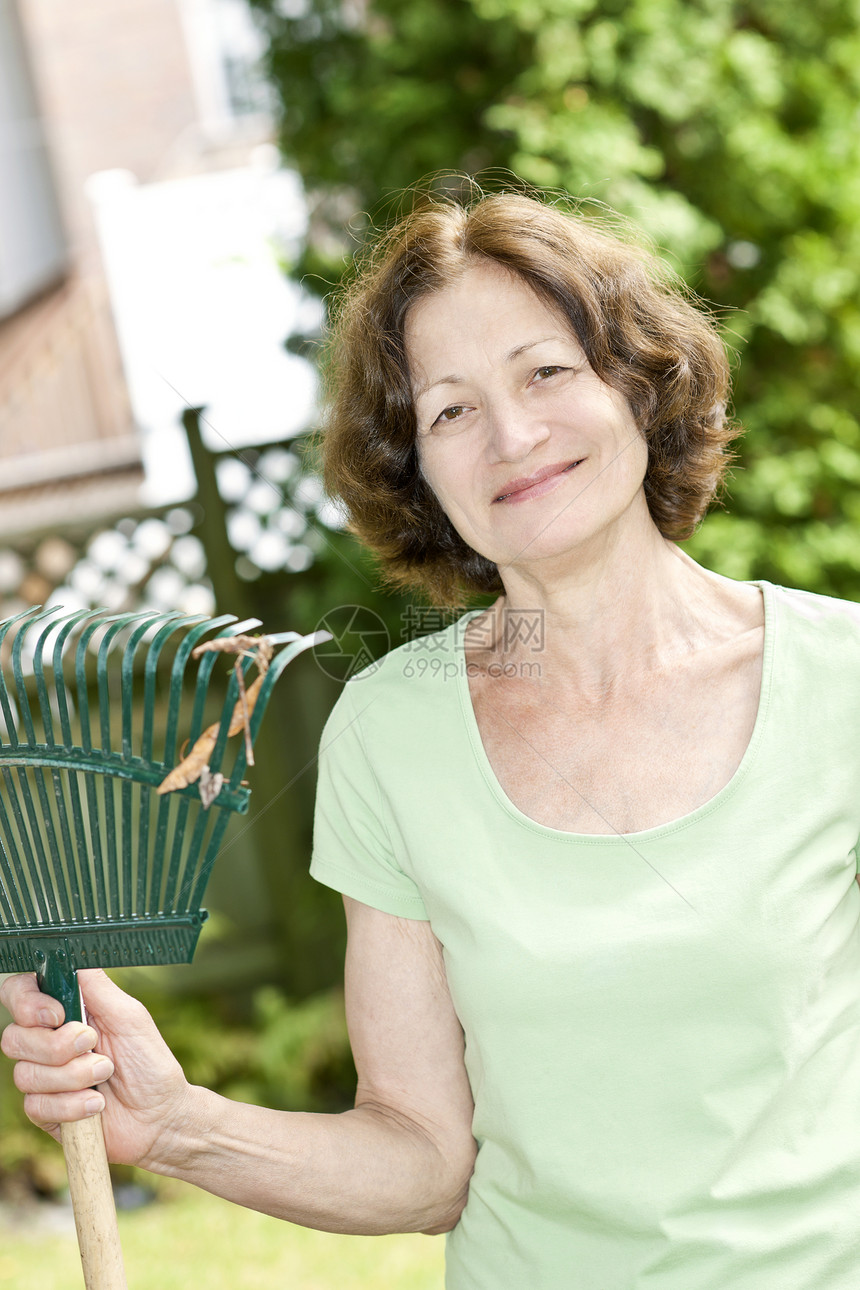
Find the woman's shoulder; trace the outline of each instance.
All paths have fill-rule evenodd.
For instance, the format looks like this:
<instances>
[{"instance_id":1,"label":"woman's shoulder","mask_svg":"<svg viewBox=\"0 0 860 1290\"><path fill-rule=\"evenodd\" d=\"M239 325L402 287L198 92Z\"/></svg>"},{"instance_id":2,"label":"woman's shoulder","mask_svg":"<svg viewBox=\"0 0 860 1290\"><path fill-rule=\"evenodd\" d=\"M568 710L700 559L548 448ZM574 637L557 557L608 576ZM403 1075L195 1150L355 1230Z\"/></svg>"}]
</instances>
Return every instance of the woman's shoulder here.
<instances>
[{"instance_id":1,"label":"woman's shoulder","mask_svg":"<svg viewBox=\"0 0 860 1290\"><path fill-rule=\"evenodd\" d=\"M467 623L473 615L469 613L439 630L419 635L402 643L356 672L346 683L333 711L334 720L351 721L360 715L362 727L401 726L404 721L426 728L430 720L451 718L452 705L457 706L460 679L465 675L464 635Z\"/></svg>"},{"instance_id":2,"label":"woman's shoulder","mask_svg":"<svg viewBox=\"0 0 860 1290\"><path fill-rule=\"evenodd\" d=\"M418 634L390 650L364 669L353 678L354 684L372 683L374 690L408 688L417 680L441 680L454 675L454 665L458 665L463 656L463 644L466 628L475 613L469 612L438 630Z\"/></svg>"},{"instance_id":3,"label":"woman's shoulder","mask_svg":"<svg viewBox=\"0 0 860 1290\"><path fill-rule=\"evenodd\" d=\"M772 590L779 603L780 615L799 625L806 624L813 631L832 633L840 637L860 633L860 603L851 600L784 586L773 586Z\"/></svg>"},{"instance_id":4,"label":"woman's shoulder","mask_svg":"<svg viewBox=\"0 0 860 1290\"><path fill-rule=\"evenodd\" d=\"M850 689L860 698L860 604L850 600L789 587L773 586L770 590L773 601L773 628L771 632L771 646L783 667L793 664L799 678L805 678L811 685L817 676L822 685L829 686L837 675L846 698Z\"/></svg>"}]
</instances>

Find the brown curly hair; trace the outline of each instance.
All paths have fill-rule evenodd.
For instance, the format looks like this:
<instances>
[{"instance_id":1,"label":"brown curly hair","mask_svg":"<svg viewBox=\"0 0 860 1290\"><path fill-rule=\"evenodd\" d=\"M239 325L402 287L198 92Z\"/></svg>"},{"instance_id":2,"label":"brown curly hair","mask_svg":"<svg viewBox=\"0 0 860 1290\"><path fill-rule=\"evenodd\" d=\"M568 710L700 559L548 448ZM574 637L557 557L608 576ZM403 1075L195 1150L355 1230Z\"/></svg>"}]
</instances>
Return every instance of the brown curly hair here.
<instances>
[{"instance_id":1,"label":"brown curly hair","mask_svg":"<svg viewBox=\"0 0 860 1290\"><path fill-rule=\"evenodd\" d=\"M596 375L625 396L649 449L644 489L653 521L667 539L689 538L717 491L732 457L727 447L736 432L726 416L730 369L712 317L691 303L683 287L657 257L581 212L514 191L464 200L434 197L416 206L369 249L333 310L328 344L329 409L323 435L323 471L326 490L345 504L350 529L380 558L387 578L396 585L421 590L436 604L456 604L466 592L502 591L497 565L470 548L453 527L420 472L416 439L416 423L404 342L406 314L418 300L453 283L477 260L492 261L514 272L567 319Z\"/></svg>"}]
</instances>

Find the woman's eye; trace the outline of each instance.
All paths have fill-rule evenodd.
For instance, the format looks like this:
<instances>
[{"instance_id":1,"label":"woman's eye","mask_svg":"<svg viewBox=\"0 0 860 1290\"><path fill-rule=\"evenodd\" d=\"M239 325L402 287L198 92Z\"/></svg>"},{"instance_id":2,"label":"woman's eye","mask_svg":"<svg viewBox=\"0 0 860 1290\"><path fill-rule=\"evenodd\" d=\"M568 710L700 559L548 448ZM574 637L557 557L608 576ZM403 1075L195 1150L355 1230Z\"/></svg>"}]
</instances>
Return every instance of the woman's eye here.
<instances>
[{"instance_id":1,"label":"woman's eye","mask_svg":"<svg viewBox=\"0 0 860 1290\"><path fill-rule=\"evenodd\" d=\"M448 423L456 421L462 414L464 410L464 405L453 405L442 411L436 419L436 423Z\"/></svg>"},{"instance_id":2,"label":"woman's eye","mask_svg":"<svg viewBox=\"0 0 860 1290\"><path fill-rule=\"evenodd\" d=\"M535 376L538 380L543 380L565 370L561 365L546 365L536 369Z\"/></svg>"}]
</instances>

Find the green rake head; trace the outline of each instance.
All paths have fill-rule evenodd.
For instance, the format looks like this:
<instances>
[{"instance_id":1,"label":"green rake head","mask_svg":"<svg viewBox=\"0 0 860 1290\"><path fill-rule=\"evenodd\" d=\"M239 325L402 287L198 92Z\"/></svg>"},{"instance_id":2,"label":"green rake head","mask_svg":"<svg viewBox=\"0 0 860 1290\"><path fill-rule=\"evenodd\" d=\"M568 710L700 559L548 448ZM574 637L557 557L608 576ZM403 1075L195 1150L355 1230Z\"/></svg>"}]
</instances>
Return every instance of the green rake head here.
<instances>
[{"instance_id":1,"label":"green rake head","mask_svg":"<svg viewBox=\"0 0 860 1290\"><path fill-rule=\"evenodd\" d=\"M64 1004L67 1019L80 1018L75 972L80 967L191 962L205 913L200 904L231 813L247 811L249 793L242 776L274 684L288 662L325 636L284 633L263 638L274 651L240 738L227 738L232 718L241 710L244 674L252 658L240 658L226 686L217 648L201 653L193 684L185 677L196 646L249 632L258 622L237 623L232 615L209 620L173 614L109 614L102 610L71 613L36 608L0 623L0 973L37 970L41 987ZM197 782L161 796L155 791L185 752L213 724L206 780L222 786L207 810Z\"/></svg>"}]
</instances>

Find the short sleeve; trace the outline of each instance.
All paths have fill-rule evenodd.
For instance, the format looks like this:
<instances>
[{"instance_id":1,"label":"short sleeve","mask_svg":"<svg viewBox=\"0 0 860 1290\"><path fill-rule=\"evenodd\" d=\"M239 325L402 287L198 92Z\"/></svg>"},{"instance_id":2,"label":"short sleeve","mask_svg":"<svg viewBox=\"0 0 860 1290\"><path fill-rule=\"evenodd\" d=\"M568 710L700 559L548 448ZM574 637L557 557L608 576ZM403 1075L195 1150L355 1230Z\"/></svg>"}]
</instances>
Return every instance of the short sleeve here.
<instances>
[{"instance_id":1,"label":"short sleeve","mask_svg":"<svg viewBox=\"0 0 860 1290\"><path fill-rule=\"evenodd\" d=\"M311 875L318 881L358 901L388 913L415 919L429 919L419 889L397 862L386 825L377 773L366 752L362 728L362 709L381 700L359 695L353 704L353 686L347 685L325 726L320 743Z\"/></svg>"}]
</instances>

